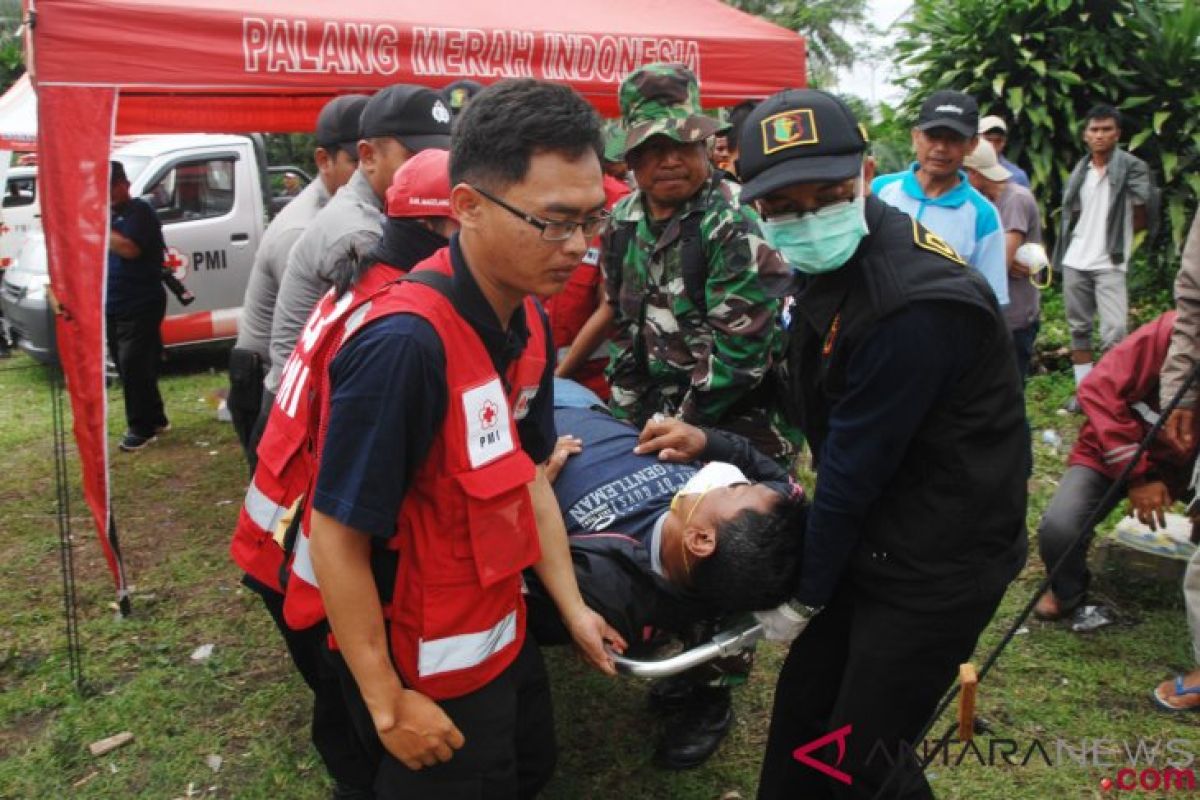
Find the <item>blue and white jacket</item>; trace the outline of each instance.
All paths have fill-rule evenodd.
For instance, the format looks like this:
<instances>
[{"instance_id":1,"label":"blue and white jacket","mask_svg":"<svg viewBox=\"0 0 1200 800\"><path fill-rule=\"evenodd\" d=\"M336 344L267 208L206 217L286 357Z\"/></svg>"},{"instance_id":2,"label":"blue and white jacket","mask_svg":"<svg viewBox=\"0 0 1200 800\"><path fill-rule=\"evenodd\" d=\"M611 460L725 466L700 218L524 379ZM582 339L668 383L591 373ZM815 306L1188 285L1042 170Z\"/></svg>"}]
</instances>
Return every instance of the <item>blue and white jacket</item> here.
<instances>
[{"instance_id":1,"label":"blue and white jacket","mask_svg":"<svg viewBox=\"0 0 1200 800\"><path fill-rule=\"evenodd\" d=\"M966 262L980 272L989 283L1001 306L1008 305L1007 271L1004 235L997 210L986 198L969 184L965 172L959 171L960 182L954 189L936 198L927 197L915 176L919 165L914 162L908 171L875 177L871 191L883 201L912 217L944 240L959 253Z\"/></svg>"}]
</instances>

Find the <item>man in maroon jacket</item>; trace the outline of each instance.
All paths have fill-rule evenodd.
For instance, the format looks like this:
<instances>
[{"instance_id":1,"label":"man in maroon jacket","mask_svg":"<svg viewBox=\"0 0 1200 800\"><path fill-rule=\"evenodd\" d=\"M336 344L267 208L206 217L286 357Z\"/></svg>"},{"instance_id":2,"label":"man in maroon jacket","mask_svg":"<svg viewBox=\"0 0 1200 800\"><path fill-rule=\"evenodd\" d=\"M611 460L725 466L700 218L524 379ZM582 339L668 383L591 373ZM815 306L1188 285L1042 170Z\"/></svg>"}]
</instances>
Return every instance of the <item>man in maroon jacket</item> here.
<instances>
[{"instance_id":1,"label":"man in maroon jacket","mask_svg":"<svg viewBox=\"0 0 1200 800\"><path fill-rule=\"evenodd\" d=\"M1097 508L1101 520L1120 502L1120 493L1101 509L1098 504L1127 465L1159 413L1159 374L1168 349L1176 312L1169 311L1142 327L1107 353L1080 385L1077 397L1086 418L1069 459L1069 466L1039 526L1039 550L1048 571L1063 557L1067 562L1033 610L1038 618L1052 620L1074 615L1073 625L1092 628L1105 623L1103 611L1088 626L1084 601L1090 576L1085 559L1095 530L1090 529L1071 547L1081 527ZM1131 513L1153 529L1165 524L1164 516L1167 508L1187 490L1197 447L1179 450L1161 433L1133 468L1124 487Z\"/></svg>"}]
</instances>

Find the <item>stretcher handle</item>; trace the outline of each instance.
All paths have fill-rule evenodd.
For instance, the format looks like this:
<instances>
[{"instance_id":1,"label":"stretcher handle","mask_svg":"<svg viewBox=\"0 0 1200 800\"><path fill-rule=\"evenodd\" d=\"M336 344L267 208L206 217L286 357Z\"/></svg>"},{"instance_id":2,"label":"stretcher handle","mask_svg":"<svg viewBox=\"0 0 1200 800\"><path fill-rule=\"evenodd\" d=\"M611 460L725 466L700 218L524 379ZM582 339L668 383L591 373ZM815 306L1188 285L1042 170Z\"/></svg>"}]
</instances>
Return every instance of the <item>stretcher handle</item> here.
<instances>
[{"instance_id":1,"label":"stretcher handle","mask_svg":"<svg viewBox=\"0 0 1200 800\"><path fill-rule=\"evenodd\" d=\"M763 637L763 626L756 622L748 622L740 626L719 632L709 641L668 658L653 660L636 660L610 652L619 673L645 679L656 679L675 675L719 657L729 656L745 649Z\"/></svg>"}]
</instances>

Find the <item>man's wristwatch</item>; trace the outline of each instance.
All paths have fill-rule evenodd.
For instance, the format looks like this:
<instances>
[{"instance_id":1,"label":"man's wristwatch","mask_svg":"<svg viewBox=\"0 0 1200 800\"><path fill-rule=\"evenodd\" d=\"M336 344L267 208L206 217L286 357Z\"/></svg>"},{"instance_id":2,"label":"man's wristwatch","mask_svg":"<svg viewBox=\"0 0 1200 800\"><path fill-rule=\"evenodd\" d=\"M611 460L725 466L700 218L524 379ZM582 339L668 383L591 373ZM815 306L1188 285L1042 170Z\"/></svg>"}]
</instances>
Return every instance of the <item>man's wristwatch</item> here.
<instances>
[{"instance_id":1,"label":"man's wristwatch","mask_svg":"<svg viewBox=\"0 0 1200 800\"><path fill-rule=\"evenodd\" d=\"M793 597L787 601L786 606L806 621L810 620L823 610L824 606L817 606L804 604Z\"/></svg>"}]
</instances>

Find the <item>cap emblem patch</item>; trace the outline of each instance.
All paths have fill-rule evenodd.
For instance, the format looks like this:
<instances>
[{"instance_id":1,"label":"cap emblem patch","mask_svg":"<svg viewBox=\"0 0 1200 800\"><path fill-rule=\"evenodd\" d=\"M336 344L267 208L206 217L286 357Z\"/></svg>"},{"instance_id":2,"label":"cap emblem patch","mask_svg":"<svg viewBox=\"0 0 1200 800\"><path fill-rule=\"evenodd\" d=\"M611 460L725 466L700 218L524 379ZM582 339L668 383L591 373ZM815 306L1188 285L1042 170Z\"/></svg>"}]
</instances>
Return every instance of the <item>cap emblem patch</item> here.
<instances>
[{"instance_id":1,"label":"cap emblem patch","mask_svg":"<svg viewBox=\"0 0 1200 800\"><path fill-rule=\"evenodd\" d=\"M439 123L446 124L450 122L451 118L450 112L442 102L441 100L437 100L432 107L432 118Z\"/></svg>"},{"instance_id":2,"label":"cap emblem patch","mask_svg":"<svg viewBox=\"0 0 1200 800\"><path fill-rule=\"evenodd\" d=\"M765 156L779 151L793 147L819 143L819 138L812 110L806 108L786 111L763 119L760 124L763 137L763 150Z\"/></svg>"}]
</instances>

